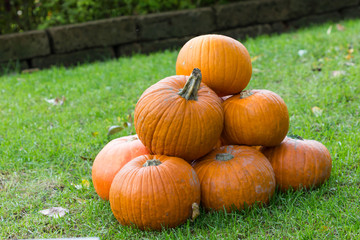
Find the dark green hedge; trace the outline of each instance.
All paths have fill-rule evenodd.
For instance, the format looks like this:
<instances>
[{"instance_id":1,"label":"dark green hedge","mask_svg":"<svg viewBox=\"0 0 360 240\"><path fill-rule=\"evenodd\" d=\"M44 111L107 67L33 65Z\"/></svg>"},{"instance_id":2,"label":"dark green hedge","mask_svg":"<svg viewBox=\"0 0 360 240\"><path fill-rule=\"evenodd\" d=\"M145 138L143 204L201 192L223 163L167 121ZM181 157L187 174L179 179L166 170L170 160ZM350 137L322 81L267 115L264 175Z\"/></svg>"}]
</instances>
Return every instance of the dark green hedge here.
<instances>
[{"instance_id":1,"label":"dark green hedge","mask_svg":"<svg viewBox=\"0 0 360 240\"><path fill-rule=\"evenodd\" d=\"M143 14L182 9L187 9L231 2L235 2L237 0L0 0L0 34L27 31L27 30L42 29L52 26L89 21L118 16Z\"/></svg>"}]
</instances>

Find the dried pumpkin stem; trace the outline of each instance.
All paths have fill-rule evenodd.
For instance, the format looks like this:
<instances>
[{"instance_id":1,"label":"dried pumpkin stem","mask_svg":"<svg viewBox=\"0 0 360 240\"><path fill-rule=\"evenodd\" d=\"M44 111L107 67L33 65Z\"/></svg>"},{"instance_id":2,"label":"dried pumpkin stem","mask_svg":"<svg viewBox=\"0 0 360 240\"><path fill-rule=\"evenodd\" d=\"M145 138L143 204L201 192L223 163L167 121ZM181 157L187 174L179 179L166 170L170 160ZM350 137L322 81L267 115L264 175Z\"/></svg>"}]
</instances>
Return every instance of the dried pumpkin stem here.
<instances>
[{"instance_id":1,"label":"dried pumpkin stem","mask_svg":"<svg viewBox=\"0 0 360 240\"><path fill-rule=\"evenodd\" d=\"M199 90L202 78L202 75L200 69L196 68L195 67L182 90L181 88L178 94L183 97L187 100L197 100L198 98L198 90Z\"/></svg>"},{"instance_id":2,"label":"dried pumpkin stem","mask_svg":"<svg viewBox=\"0 0 360 240\"><path fill-rule=\"evenodd\" d=\"M156 166L160 165L161 164L163 163L159 160L157 159L151 159L153 160L148 160L144 163L146 164L143 164L143 167Z\"/></svg>"},{"instance_id":3,"label":"dried pumpkin stem","mask_svg":"<svg viewBox=\"0 0 360 240\"><path fill-rule=\"evenodd\" d=\"M240 93L240 98L242 99L250 96L254 94L253 93L251 90L245 90L241 92Z\"/></svg>"},{"instance_id":4,"label":"dried pumpkin stem","mask_svg":"<svg viewBox=\"0 0 360 240\"><path fill-rule=\"evenodd\" d=\"M218 153L220 154L216 154L216 160L223 161L227 161L232 159L235 157L231 154L227 153Z\"/></svg>"}]
</instances>

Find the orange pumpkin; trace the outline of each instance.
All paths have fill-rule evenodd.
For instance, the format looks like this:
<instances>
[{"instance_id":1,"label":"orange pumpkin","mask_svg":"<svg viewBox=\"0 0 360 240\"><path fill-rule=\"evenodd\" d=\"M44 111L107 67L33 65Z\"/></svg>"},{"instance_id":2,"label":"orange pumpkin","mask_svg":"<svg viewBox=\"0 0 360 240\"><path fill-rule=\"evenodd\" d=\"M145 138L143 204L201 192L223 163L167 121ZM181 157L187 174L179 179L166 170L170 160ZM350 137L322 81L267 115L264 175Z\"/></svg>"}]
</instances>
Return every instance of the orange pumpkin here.
<instances>
[{"instance_id":1,"label":"orange pumpkin","mask_svg":"<svg viewBox=\"0 0 360 240\"><path fill-rule=\"evenodd\" d=\"M180 158L161 155L144 155L136 158L125 165L118 173L114 179L110 191L110 204L113 214L121 224L126 226L134 224L141 229L161 230L163 228L170 228L175 227L185 222L193 213L193 206L198 206L200 203L200 185L199 180L194 170L189 163Z\"/></svg>"},{"instance_id":2,"label":"orange pumpkin","mask_svg":"<svg viewBox=\"0 0 360 240\"><path fill-rule=\"evenodd\" d=\"M210 152L217 142L221 134L223 126L223 111L220 98L208 87L204 84L201 84L201 73L199 69L195 69L190 77L182 76L174 76L168 77L160 81L149 88L144 92L136 104L134 116L135 128L139 138L152 153L157 154L180 157L190 162Z\"/></svg>"},{"instance_id":3,"label":"orange pumpkin","mask_svg":"<svg viewBox=\"0 0 360 240\"><path fill-rule=\"evenodd\" d=\"M189 75L194 68L198 68L202 71L203 77L203 82L212 89L220 96L239 93L248 85L252 74L252 67L250 55L245 47L238 41L232 38L222 35L210 34L196 37L189 40L181 49L178 55L176 63L176 74L181 75Z\"/></svg>"},{"instance_id":4,"label":"orange pumpkin","mask_svg":"<svg viewBox=\"0 0 360 240\"><path fill-rule=\"evenodd\" d=\"M274 170L277 184L282 191L285 191L291 188L295 190L302 188L308 189L312 187L316 187L322 184L330 177L332 166L332 160L329 152L325 146L319 142L314 140L294 139L287 137L281 144L275 147L268 147L261 150L269 160Z\"/></svg>"},{"instance_id":5,"label":"orange pumpkin","mask_svg":"<svg viewBox=\"0 0 360 240\"><path fill-rule=\"evenodd\" d=\"M109 192L112 181L118 171L128 162L132 159L141 155L145 154L149 154L149 150L145 147L137 137L136 135L129 136L118 138L111 141L99 152L94 161L92 168L92 178L95 190L100 197L105 200L109 200Z\"/></svg>"},{"instance_id":6,"label":"orange pumpkin","mask_svg":"<svg viewBox=\"0 0 360 240\"><path fill-rule=\"evenodd\" d=\"M281 143L288 131L289 125L289 116L286 104L280 96L273 92L266 90L246 90L225 100L223 103L224 113L224 129L222 135L226 143L233 144L256 146L275 146Z\"/></svg>"},{"instance_id":7,"label":"orange pumpkin","mask_svg":"<svg viewBox=\"0 0 360 240\"><path fill-rule=\"evenodd\" d=\"M251 147L245 146L227 145L217 149L200 159L195 161L193 166L199 178L201 186L201 204L208 210L212 209L217 211L225 209L228 212L234 209L243 209L245 204L250 206L256 203L268 203L275 190L275 175L270 163L262 153Z\"/></svg>"}]
</instances>

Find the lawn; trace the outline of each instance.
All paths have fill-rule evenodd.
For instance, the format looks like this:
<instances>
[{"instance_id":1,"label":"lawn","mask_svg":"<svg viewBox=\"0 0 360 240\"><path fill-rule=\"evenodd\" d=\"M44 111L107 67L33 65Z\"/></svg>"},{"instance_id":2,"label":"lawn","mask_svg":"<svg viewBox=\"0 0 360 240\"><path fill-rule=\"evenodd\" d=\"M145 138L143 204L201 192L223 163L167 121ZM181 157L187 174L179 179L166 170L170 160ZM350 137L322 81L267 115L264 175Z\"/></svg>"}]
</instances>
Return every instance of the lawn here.
<instances>
[{"instance_id":1,"label":"lawn","mask_svg":"<svg viewBox=\"0 0 360 240\"><path fill-rule=\"evenodd\" d=\"M58 67L27 74L4 75L0 77L0 239L80 237L99 237L103 239L267 239L324 239L360 239L360 115L360 19L335 23L330 23L280 35L264 36L243 41L253 59L253 73L248 89L268 89L280 95L287 104L290 116L290 134L297 135L322 142L330 151L333 161L331 177L327 183L315 190L281 193L277 191L267 207L228 213L203 213L193 222L189 221L180 227L160 232L143 232L134 228L122 227L112 214L109 202L102 201L96 194L91 181L91 166L96 155L109 140L135 133L132 125L111 136L106 135L110 126L127 124L141 93L148 87L164 77L175 74L175 64L178 50L155 53L148 56L142 55L83 65L69 69ZM38 212L51 207L62 207L70 210L65 216L55 219Z\"/></svg>"}]
</instances>

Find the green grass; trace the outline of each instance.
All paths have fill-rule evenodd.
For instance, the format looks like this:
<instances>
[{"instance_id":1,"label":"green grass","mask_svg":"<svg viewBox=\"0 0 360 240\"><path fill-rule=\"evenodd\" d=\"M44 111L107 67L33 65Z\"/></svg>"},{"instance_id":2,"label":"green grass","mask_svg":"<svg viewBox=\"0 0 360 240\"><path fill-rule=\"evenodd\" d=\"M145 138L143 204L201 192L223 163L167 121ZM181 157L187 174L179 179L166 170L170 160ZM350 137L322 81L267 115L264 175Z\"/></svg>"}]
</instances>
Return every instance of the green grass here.
<instances>
[{"instance_id":1,"label":"green grass","mask_svg":"<svg viewBox=\"0 0 360 240\"><path fill-rule=\"evenodd\" d=\"M329 148L333 161L332 175L328 182L319 188L311 191L276 193L268 207L230 213L203 213L200 217L177 228L160 232L143 232L133 228L120 226L112 214L109 204L97 196L91 182L91 165L96 155L110 139L134 133L134 128L127 128L108 139L107 130L109 126L122 124L133 111L138 98L145 89L164 77L175 74L176 51L168 51L147 56L141 55L99 63L88 64L69 69L54 68L33 73L0 76L0 239L98 236L102 239L135 239L139 238L180 239L280 239L353 239L360 238L360 208L359 204L360 188L360 125L359 120L360 104L360 20L340 23L346 28L341 32L331 23L277 36L264 36L243 41L252 57L259 56L253 63L254 72L248 88L268 89L279 94L287 104L291 120L289 133L320 141ZM63 217L56 219L41 215L39 211L51 207L64 207L70 211ZM53 106L44 100L62 96L67 99L62 106ZM78 190L73 186L81 183L83 179L90 181L90 187ZM321 116L316 116L311 110L315 105L323 110ZM346 59L349 47L353 49L352 59ZM298 54L298 50L308 50L301 58ZM340 76L333 76L332 71L343 71ZM332 28L331 34L326 34L331 24Z\"/></svg>"}]
</instances>

